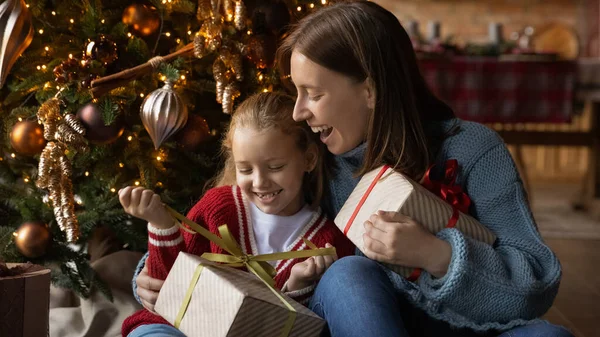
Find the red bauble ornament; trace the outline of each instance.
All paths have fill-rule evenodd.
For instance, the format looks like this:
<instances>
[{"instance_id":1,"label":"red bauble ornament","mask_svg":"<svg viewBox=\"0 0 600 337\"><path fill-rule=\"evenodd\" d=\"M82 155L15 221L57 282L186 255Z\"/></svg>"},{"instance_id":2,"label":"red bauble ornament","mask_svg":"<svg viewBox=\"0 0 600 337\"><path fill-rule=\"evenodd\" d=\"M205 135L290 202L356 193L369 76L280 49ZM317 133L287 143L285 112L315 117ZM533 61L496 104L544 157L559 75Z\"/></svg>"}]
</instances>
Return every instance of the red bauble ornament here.
<instances>
[{"instance_id":1,"label":"red bauble ornament","mask_svg":"<svg viewBox=\"0 0 600 337\"><path fill-rule=\"evenodd\" d=\"M211 136L210 129L208 124L204 118L197 114L190 113L186 124L183 129L176 134L175 138L178 144L179 144L184 148L189 151L193 151L202 143L208 140Z\"/></svg>"}]
</instances>

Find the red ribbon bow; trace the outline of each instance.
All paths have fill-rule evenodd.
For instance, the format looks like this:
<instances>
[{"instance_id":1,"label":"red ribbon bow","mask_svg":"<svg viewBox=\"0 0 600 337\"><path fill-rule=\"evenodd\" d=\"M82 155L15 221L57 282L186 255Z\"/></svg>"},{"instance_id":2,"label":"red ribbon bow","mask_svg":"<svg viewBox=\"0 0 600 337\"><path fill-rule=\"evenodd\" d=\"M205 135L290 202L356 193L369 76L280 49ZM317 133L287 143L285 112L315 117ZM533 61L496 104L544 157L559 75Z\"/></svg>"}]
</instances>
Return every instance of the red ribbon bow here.
<instances>
[{"instance_id":1,"label":"red ribbon bow","mask_svg":"<svg viewBox=\"0 0 600 337\"><path fill-rule=\"evenodd\" d=\"M457 173L458 167L458 163L456 159L452 159L445 162L445 174L442 181L431 180L430 173L435 164L428 169L423 178L422 185L430 191L441 198L453 207L454 209L467 214L472 201L467 194L463 191L461 186L456 184ZM455 223L451 226L449 225L446 227L454 227Z\"/></svg>"}]
</instances>

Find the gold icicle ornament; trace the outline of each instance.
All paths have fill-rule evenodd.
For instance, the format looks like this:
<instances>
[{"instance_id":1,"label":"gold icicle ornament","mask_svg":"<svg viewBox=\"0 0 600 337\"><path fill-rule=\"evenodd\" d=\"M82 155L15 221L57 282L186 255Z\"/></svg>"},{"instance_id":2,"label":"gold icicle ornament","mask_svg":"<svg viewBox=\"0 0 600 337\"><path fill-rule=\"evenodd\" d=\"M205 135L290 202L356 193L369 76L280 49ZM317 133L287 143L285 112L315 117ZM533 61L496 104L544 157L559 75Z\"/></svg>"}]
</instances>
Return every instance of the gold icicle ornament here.
<instances>
[{"instance_id":1,"label":"gold icicle ornament","mask_svg":"<svg viewBox=\"0 0 600 337\"><path fill-rule=\"evenodd\" d=\"M36 184L39 188L47 189L50 196L54 214L60 228L66 235L68 242L72 243L77 241L80 235L78 221L75 215L73 188L71 180L72 170L71 164L67 156L69 147L81 152L87 150L87 143L84 137L86 128L72 115L68 114L63 117L60 113L60 101L55 97L48 100L41 105L37 114L38 120L44 124L44 136L48 142L41 155L38 167L38 177Z\"/></svg>"}]
</instances>

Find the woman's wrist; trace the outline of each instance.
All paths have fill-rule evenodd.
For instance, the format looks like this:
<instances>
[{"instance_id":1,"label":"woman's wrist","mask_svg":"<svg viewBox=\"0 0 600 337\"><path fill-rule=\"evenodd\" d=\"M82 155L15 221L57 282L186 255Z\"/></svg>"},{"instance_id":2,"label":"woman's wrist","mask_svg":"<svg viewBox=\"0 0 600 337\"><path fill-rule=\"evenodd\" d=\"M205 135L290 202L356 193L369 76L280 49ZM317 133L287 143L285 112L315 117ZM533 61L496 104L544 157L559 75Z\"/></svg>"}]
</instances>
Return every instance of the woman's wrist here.
<instances>
[{"instance_id":1,"label":"woman's wrist","mask_svg":"<svg viewBox=\"0 0 600 337\"><path fill-rule=\"evenodd\" d=\"M432 244L428 246L430 250L427 255L428 257L424 264L424 268L428 273L437 278L441 278L447 273L450 263L452 255L452 247L448 242L433 236Z\"/></svg>"}]
</instances>

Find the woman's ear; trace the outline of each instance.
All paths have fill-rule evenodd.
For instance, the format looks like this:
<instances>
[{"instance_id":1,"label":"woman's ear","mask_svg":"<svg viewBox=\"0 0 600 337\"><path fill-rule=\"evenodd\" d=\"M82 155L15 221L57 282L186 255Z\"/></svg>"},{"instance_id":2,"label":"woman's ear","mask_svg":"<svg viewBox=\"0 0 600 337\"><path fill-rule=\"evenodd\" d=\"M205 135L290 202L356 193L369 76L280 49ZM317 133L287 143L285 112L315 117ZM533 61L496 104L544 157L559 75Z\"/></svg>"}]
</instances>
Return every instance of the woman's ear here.
<instances>
[{"instance_id":1,"label":"woman's ear","mask_svg":"<svg viewBox=\"0 0 600 337\"><path fill-rule=\"evenodd\" d=\"M305 171L308 172L312 172L315 168L317 164L318 160L319 153L318 148L316 144L312 143L313 144L310 144L306 152L305 153Z\"/></svg>"},{"instance_id":2,"label":"woman's ear","mask_svg":"<svg viewBox=\"0 0 600 337\"><path fill-rule=\"evenodd\" d=\"M376 101L376 89L375 84L370 77L366 79L364 84L365 86L366 93L367 105L370 110L374 110L375 109Z\"/></svg>"}]
</instances>

